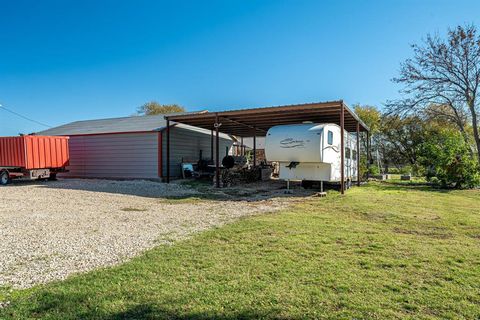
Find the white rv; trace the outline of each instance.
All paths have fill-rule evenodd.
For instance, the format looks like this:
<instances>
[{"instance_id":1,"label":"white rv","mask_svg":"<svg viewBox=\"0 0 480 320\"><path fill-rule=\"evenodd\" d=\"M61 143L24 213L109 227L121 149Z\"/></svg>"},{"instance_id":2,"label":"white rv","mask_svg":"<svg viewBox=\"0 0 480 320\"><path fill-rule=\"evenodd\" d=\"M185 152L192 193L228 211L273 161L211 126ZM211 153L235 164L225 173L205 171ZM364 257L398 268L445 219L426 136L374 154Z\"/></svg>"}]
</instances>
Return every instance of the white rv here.
<instances>
[{"instance_id":1,"label":"white rv","mask_svg":"<svg viewBox=\"0 0 480 320\"><path fill-rule=\"evenodd\" d=\"M340 126L333 124L321 124L306 123L302 124L286 125L275 126L269 129L266 136L265 147L266 160L279 163L279 178L283 180L292 181L306 181L337 182L341 182L341 138L340 134L341 130ZM357 163L356 137L348 132L344 131L345 157L345 180L347 187L351 185L351 182L358 180Z\"/></svg>"}]
</instances>

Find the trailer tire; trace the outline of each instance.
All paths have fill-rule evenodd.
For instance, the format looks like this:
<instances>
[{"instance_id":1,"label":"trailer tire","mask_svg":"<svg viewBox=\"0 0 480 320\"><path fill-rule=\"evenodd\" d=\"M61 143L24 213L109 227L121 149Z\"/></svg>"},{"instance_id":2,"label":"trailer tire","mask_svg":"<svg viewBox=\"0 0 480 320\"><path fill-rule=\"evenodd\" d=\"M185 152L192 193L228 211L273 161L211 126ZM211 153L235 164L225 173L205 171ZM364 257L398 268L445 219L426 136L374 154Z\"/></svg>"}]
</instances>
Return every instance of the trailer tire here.
<instances>
[{"instance_id":1,"label":"trailer tire","mask_svg":"<svg viewBox=\"0 0 480 320\"><path fill-rule=\"evenodd\" d=\"M51 173L49 178L47 179L50 181L55 181L59 180L57 178L57 174L55 173Z\"/></svg>"},{"instance_id":2,"label":"trailer tire","mask_svg":"<svg viewBox=\"0 0 480 320\"><path fill-rule=\"evenodd\" d=\"M4 185L3 186L7 185L10 181L10 179L8 171L3 171L1 172L0 173L0 185Z\"/></svg>"}]
</instances>

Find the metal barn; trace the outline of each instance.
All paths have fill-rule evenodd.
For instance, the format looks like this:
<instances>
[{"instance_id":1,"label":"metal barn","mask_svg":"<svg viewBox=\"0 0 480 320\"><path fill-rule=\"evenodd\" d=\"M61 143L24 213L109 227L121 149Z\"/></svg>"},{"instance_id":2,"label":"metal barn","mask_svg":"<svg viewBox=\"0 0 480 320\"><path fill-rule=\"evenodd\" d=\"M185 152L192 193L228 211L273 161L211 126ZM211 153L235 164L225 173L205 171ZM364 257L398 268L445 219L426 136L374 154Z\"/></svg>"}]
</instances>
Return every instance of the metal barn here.
<instances>
[{"instance_id":1,"label":"metal barn","mask_svg":"<svg viewBox=\"0 0 480 320\"><path fill-rule=\"evenodd\" d=\"M70 164L66 169L70 171L60 176L65 177L126 179L158 179L163 180L168 171L172 177L181 177L181 162L196 162L202 153L203 158L209 158L213 153L213 131L182 124L178 124L170 128L171 133L169 170L167 170L167 162L166 158L167 148L165 115L156 115L81 121L74 122L37 133L38 135L65 136L70 136ZM233 141L229 135L221 134L218 153L225 154L231 148Z\"/></svg>"}]
</instances>

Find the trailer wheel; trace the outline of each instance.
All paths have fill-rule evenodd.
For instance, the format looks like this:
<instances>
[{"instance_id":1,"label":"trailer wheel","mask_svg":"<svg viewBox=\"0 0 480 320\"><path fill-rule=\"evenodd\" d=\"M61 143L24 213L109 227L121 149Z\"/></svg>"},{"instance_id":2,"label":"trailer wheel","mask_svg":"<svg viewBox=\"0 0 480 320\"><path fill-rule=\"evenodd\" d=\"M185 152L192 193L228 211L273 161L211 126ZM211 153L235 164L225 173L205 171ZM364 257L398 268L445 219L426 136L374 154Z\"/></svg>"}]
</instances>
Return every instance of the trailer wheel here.
<instances>
[{"instance_id":1,"label":"trailer wheel","mask_svg":"<svg viewBox=\"0 0 480 320\"><path fill-rule=\"evenodd\" d=\"M0 174L0 185L4 185L4 186L8 184L10 182L10 178L8 172L6 171L2 171Z\"/></svg>"},{"instance_id":2,"label":"trailer wheel","mask_svg":"<svg viewBox=\"0 0 480 320\"><path fill-rule=\"evenodd\" d=\"M51 173L49 178L47 179L50 181L57 181L57 174L55 173Z\"/></svg>"}]
</instances>

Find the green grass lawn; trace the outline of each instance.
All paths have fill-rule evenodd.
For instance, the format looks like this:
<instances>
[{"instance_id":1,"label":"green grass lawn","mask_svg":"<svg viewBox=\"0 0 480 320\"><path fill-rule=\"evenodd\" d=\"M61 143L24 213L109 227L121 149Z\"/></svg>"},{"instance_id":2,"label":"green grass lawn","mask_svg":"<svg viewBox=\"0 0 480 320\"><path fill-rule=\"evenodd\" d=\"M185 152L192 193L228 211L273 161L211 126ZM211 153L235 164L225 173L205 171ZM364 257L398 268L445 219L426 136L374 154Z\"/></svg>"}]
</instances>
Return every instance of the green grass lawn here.
<instances>
[{"instance_id":1,"label":"green grass lawn","mask_svg":"<svg viewBox=\"0 0 480 320\"><path fill-rule=\"evenodd\" d=\"M372 183L367 186L352 189L343 197L332 191L327 198L312 198L284 212L253 217L200 234L171 246L160 246L123 265L72 277L65 281L20 291L2 291L0 300L10 300L10 306L0 311L0 318L91 319L252 319L262 318L289 319L317 318L340 319L431 319L435 318L480 319L480 191L437 191L426 187Z\"/></svg>"}]
</instances>

